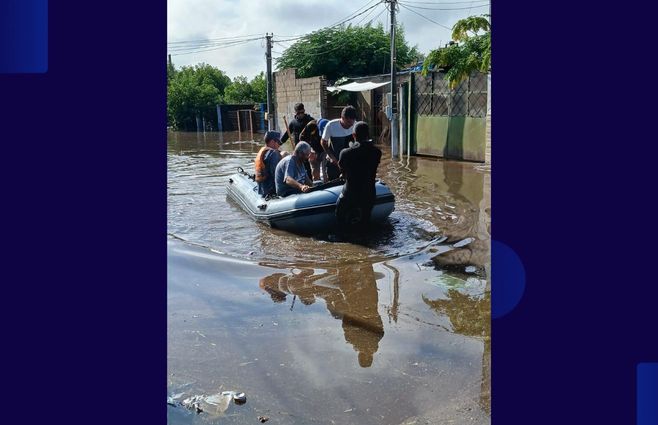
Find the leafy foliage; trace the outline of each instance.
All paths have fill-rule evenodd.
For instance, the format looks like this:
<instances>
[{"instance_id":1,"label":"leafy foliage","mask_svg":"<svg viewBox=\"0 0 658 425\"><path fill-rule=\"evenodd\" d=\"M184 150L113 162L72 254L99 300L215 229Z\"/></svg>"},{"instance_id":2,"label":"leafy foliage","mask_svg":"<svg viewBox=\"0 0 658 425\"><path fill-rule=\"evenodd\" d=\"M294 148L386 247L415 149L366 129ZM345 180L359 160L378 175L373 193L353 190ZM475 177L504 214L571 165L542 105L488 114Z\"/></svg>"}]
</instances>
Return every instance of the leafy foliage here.
<instances>
[{"instance_id":1,"label":"leafy foliage","mask_svg":"<svg viewBox=\"0 0 658 425\"><path fill-rule=\"evenodd\" d=\"M479 31L490 32L491 26L486 14L481 16L472 16L459 20L453 27L452 38L456 41L463 41L467 39L471 36L475 36ZM474 34L471 35L467 34L470 32Z\"/></svg>"},{"instance_id":2,"label":"leafy foliage","mask_svg":"<svg viewBox=\"0 0 658 425\"><path fill-rule=\"evenodd\" d=\"M216 105L222 102L224 91L231 82L228 76L218 69L204 63L191 67L183 67L169 75L167 106L168 121L176 130L191 130L196 129L196 116L203 118L207 121L216 123Z\"/></svg>"},{"instance_id":3,"label":"leafy foliage","mask_svg":"<svg viewBox=\"0 0 658 425\"><path fill-rule=\"evenodd\" d=\"M459 21L453 26L453 39L462 42L453 44L446 47L433 50L428 54L423 66L423 75L427 74L431 68L435 66L446 70L446 75L453 88L475 71L488 72L491 67L491 41L490 24L485 15L469 17ZM481 31L485 31L484 34L477 34Z\"/></svg>"},{"instance_id":4,"label":"leafy foliage","mask_svg":"<svg viewBox=\"0 0 658 425\"><path fill-rule=\"evenodd\" d=\"M345 26L323 29L312 33L295 43L283 52L282 56L274 60L278 69L296 68L298 77L303 78L319 75L325 75L328 79L333 80L346 76L353 77L385 73L390 71L390 37L380 23L375 27L370 25L362 26ZM396 59L398 69L415 63L421 56L416 47L410 47L405 39L403 26L398 26L396 30Z\"/></svg>"},{"instance_id":5,"label":"leafy foliage","mask_svg":"<svg viewBox=\"0 0 658 425\"><path fill-rule=\"evenodd\" d=\"M231 84L226 88L224 96L224 102L228 104L240 104L261 103L265 103L267 98L266 87L266 79L263 71L249 82L247 80L245 76L239 76L235 78Z\"/></svg>"}]
</instances>

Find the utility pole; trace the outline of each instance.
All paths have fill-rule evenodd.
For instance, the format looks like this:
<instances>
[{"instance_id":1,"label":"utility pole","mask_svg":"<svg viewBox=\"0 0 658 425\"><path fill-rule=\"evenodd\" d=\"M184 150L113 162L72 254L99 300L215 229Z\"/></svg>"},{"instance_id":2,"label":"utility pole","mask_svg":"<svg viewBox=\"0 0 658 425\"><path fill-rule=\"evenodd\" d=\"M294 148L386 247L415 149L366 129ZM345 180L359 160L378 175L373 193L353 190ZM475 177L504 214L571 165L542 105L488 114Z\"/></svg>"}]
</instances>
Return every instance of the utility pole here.
<instances>
[{"instance_id":1,"label":"utility pole","mask_svg":"<svg viewBox=\"0 0 658 425\"><path fill-rule=\"evenodd\" d=\"M271 53L272 45L272 35L266 33L266 40L267 48L266 52L267 70L267 122L268 130L272 130L273 126L274 120L272 106L272 51Z\"/></svg>"},{"instance_id":2,"label":"utility pole","mask_svg":"<svg viewBox=\"0 0 658 425\"><path fill-rule=\"evenodd\" d=\"M399 156L398 147L398 123L397 98L396 69L396 56L395 33L396 28L395 17L395 12L397 5L397 0L387 0L390 6L390 25L391 65L391 135L391 154L393 158L397 158Z\"/></svg>"}]
</instances>

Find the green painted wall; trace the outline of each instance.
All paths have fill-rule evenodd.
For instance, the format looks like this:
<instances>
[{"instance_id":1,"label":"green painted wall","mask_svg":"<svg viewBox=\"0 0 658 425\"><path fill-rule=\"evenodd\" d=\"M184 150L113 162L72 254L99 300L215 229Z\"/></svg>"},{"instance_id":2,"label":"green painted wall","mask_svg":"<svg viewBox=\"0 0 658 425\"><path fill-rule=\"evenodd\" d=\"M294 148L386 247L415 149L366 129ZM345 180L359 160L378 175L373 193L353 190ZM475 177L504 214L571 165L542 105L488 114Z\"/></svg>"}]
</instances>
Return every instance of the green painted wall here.
<instances>
[{"instance_id":1,"label":"green painted wall","mask_svg":"<svg viewBox=\"0 0 658 425\"><path fill-rule=\"evenodd\" d=\"M486 119L482 118L458 116L416 116L413 124L415 148L416 154L437 156L445 158L484 162L485 158L486 135L485 133Z\"/></svg>"}]
</instances>

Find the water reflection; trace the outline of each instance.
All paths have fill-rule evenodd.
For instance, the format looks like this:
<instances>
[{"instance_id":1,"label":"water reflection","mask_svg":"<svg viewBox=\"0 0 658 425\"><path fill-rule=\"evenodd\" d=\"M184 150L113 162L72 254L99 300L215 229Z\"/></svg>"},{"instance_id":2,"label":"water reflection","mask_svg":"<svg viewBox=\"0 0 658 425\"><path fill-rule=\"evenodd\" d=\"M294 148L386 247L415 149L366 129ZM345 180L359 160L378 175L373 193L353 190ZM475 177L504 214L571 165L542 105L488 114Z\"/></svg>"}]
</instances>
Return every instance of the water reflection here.
<instances>
[{"instance_id":1,"label":"water reflection","mask_svg":"<svg viewBox=\"0 0 658 425\"><path fill-rule=\"evenodd\" d=\"M423 302L438 314L447 316L450 320L454 332L483 340L484 346L482 357L482 375L480 397L480 404L485 411L490 413L491 389L491 364L491 292L487 291L482 295L473 295L465 294L455 289L449 289L446 294L447 298L431 300L423 296Z\"/></svg>"},{"instance_id":2,"label":"water reflection","mask_svg":"<svg viewBox=\"0 0 658 425\"><path fill-rule=\"evenodd\" d=\"M366 368L372 365L374 356L384 335L384 326L378 310L378 294L376 282L378 276L369 262L329 270L297 269L292 273L275 273L260 280L259 286L270 295L273 302L278 303L284 302L289 294L293 296L292 310L298 297L302 305L313 305L317 299L322 299L331 315L336 319L341 320L345 341L350 344L358 354L358 362L361 367Z\"/></svg>"},{"instance_id":3,"label":"water reflection","mask_svg":"<svg viewBox=\"0 0 658 425\"><path fill-rule=\"evenodd\" d=\"M168 232L186 252L168 256L168 354L169 388L174 395L182 385L191 394L213 394L221 387L246 391L251 402L221 419L222 424L245 423L247 417L256 418L253 406L288 415L277 419L283 424L331 423L377 425L384 423L488 423L490 392L490 331L488 327L490 291L490 175L472 164L415 157L404 161L392 160L387 146L378 173L396 195L396 207L387 226L362 241L303 237L253 222L238 206L226 201L226 183L237 167L249 168L262 143L247 140L244 133L169 133L168 138ZM170 423L186 423L174 417ZM194 423L205 423L197 416Z\"/></svg>"}]
</instances>

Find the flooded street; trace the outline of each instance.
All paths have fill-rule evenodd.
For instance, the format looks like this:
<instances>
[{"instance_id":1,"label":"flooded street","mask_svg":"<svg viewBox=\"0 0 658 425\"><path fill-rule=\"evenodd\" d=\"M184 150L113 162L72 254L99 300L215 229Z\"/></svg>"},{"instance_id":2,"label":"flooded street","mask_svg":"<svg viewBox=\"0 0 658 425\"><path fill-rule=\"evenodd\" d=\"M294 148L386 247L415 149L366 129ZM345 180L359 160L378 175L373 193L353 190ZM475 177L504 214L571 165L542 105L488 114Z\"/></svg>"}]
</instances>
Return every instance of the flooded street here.
<instances>
[{"instance_id":1,"label":"flooded street","mask_svg":"<svg viewBox=\"0 0 658 425\"><path fill-rule=\"evenodd\" d=\"M225 195L228 178L240 166L252 172L253 160L262 143L240 141L236 133L168 133L168 394L174 401L167 407L169 424L259 424L258 417L268 417L268 424L490 424L490 172L474 164L415 157L392 161L389 148L378 146L385 152L377 174L396 196L396 205L387 225L362 243L332 242L327 237L305 237L270 228L254 221ZM179 404L192 395L211 395L230 390L246 393L247 404L212 405L198 414Z\"/></svg>"}]
</instances>

